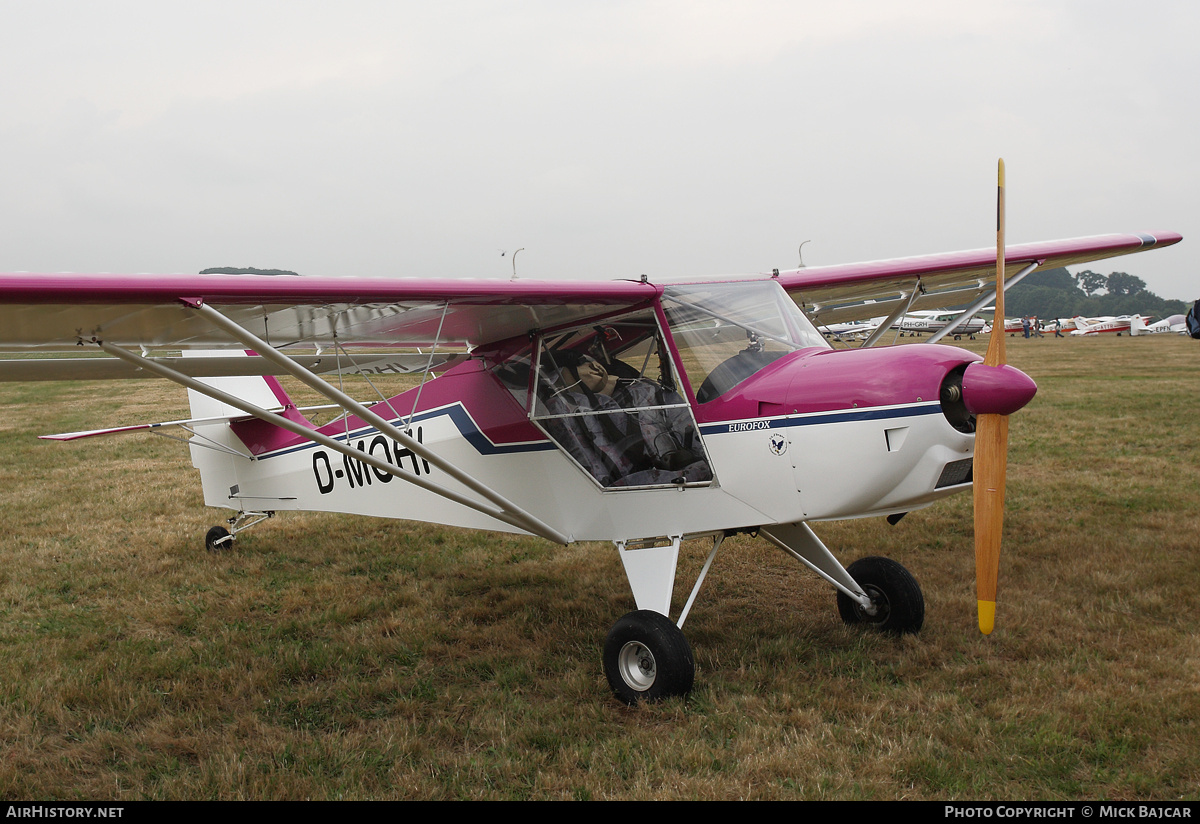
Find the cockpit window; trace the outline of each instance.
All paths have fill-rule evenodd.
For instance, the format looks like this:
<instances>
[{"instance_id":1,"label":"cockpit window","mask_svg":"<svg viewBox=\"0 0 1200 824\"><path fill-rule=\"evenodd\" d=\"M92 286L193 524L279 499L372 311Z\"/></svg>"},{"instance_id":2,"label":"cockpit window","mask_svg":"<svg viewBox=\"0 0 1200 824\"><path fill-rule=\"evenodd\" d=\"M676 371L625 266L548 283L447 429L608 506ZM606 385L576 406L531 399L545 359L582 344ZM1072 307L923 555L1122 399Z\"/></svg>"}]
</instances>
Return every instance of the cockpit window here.
<instances>
[{"instance_id":1,"label":"cockpit window","mask_svg":"<svg viewBox=\"0 0 1200 824\"><path fill-rule=\"evenodd\" d=\"M714 478L689 404L680 393L672 362L652 310L539 338L533 353L532 382L530 360L517 357L495 371L529 410L531 420L604 489L708 485Z\"/></svg>"},{"instance_id":2,"label":"cockpit window","mask_svg":"<svg viewBox=\"0 0 1200 824\"><path fill-rule=\"evenodd\" d=\"M830 348L828 343L778 284L772 281L749 282L670 287L665 290L662 302L680 358L699 403L706 403L719 397L752 375L789 352L808 347Z\"/></svg>"}]
</instances>

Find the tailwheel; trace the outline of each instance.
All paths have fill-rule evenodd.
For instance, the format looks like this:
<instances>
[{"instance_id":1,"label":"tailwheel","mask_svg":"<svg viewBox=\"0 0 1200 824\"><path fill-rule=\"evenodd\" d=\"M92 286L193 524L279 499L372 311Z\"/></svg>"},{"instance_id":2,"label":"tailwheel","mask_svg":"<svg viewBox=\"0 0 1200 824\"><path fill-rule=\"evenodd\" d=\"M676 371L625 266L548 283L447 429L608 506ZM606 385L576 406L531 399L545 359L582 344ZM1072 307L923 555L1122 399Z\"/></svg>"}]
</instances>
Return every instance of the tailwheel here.
<instances>
[{"instance_id":1,"label":"tailwheel","mask_svg":"<svg viewBox=\"0 0 1200 824\"><path fill-rule=\"evenodd\" d=\"M872 606L868 609L839 590L837 597L838 612L846 624L869 624L884 632L898 635L918 632L923 624L924 614L924 602L922 593L916 579L899 563L884 557L865 557L851 564L846 571L871 600Z\"/></svg>"},{"instance_id":2,"label":"tailwheel","mask_svg":"<svg viewBox=\"0 0 1200 824\"><path fill-rule=\"evenodd\" d=\"M228 527L222 526L214 526L207 531L205 538L205 548L210 552L219 552L232 549L237 535L255 525L274 516L274 511L259 512L255 511L239 511L236 516L227 519Z\"/></svg>"},{"instance_id":3,"label":"tailwheel","mask_svg":"<svg viewBox=\"0 0 1200 824\"><path fill-rule=\"evenodd\" d=\"M231 549L233 545L233 537L229 530L222 526L214 526L206 532L205 541L205 547L208 552L220 552L226 550Z\"/></svg>"},{"instance_id":4,"label":"tailwheel","mask_svg":"<svg viewBox=\"0 0 1200 824\"><path fill-rule=\"evenodd\" d=\"M663 614L649 610L639 610L627 614L615 623L604 642L603 659L606 676L615 696L627 704L633 705L643 701L651 702L674 696L686 695L694 684L695 666L690 646L681 630Z\"/></svg>"}]
</instances>

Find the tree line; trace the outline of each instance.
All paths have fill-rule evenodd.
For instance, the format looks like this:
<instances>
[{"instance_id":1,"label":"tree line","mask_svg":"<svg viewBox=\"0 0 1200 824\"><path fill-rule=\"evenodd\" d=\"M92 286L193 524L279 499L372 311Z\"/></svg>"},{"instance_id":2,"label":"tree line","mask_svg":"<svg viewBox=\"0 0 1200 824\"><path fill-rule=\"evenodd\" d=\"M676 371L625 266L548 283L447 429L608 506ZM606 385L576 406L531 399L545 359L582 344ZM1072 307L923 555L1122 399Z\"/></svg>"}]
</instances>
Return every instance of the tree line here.
<instances>
[{"instance_id":1,"label":"tree line","mask_svg":"<svg viewBox=\"0 0 1200 824\"><path fill-rule=\"evenodd\" d=\"M1032 272L1007 293L1005 301L1006 314L1010 317L1068 318L1080 315L1087 317L1133 314L1138 313L1156 318L1187 313L1189 306L1185 301L1165 299L1148 290L1143 279L1124 272L1113 272L1107 275L1085 270L1073 275L1064 268Z\"/></svg>"},{"instance_id":2,"label":"tree line","mask_svg":"<svg viewBox=\"0 0 1200 824\"><path fill-rule=\"evenodd\" d=\"M263 269L252 267L212 267L200 271L199 274L247 274L270 275L289 275L294 276L299 274L293 271L278 269Z\"/></svg>"}]
</instances>

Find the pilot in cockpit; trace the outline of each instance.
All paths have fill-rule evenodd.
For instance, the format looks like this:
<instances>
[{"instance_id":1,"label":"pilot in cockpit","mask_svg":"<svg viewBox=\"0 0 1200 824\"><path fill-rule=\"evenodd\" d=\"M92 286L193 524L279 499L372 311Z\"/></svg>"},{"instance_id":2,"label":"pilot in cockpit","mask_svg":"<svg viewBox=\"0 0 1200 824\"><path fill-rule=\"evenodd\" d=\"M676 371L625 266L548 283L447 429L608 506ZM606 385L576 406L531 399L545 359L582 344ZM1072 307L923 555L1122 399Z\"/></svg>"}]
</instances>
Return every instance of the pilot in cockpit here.
<instances>
[{"instance_id":1,"label":"pilot in cockpit","mask_svg":"<svg viewBox=\"0 0 1200 824\"><path fill-rule=\"evenodd\" d=\"M681 396L657 382L643 377L623 378L611 373L599 360L581 352L568 350L552 354L558 371L544 405L555 416L546 421L552 436L604 486L635 486L706 482L713 478L694 423Z\"/></svg>"}]
</instances>

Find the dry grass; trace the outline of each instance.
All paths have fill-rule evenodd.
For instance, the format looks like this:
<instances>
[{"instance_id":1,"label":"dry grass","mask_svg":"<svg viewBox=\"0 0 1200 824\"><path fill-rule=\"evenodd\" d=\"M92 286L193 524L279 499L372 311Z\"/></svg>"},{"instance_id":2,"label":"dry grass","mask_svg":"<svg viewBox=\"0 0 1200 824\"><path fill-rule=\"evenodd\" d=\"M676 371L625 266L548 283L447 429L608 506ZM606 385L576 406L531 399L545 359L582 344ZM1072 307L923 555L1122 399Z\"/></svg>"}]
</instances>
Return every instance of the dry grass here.
<instances>
[{"instance_id":1,"label":"dry grass","mask_svg":"<svg viewBox=\"0 0 1200 824\"><path fill-rule=\"evenodd\" d=\"M613 549L602 545L571 546L404 523L322 515L285 515L246 534L233 552L216 557L201 550L203 531L219 517L204 507L183 445L142 435L62 445L35 440L37 433L187 416L181 391L156 384L0 386L5 545L0 576L0 736L0 795L6 799L353 798L1196 799L1200 794L1199 559L1195 551L1200 493L1197 343L1175 338L1011 341L1010 359L1039 380L1039 397L1013 420L1009 499L997 632L986 639L975 630L969 498L962 496L888 526L880 519L819 525L818 530L844 561L865 554L889 554L913 569L927 594L927 626L920 636L895 640L842 627L829 588L764 542L739 537L720 558L686 627L698 661L698 684L690 699L629 710L609 697L598 653L609 624L633 606ZM694 547L685 564L698 568L702 547Z\"/></svg>"}]
</instances>

